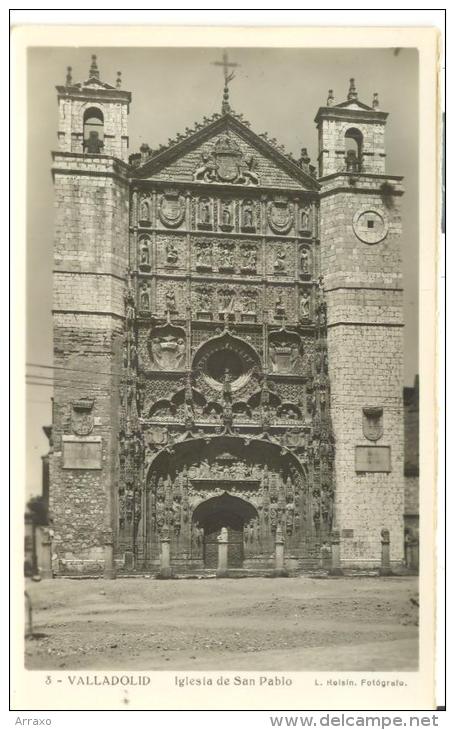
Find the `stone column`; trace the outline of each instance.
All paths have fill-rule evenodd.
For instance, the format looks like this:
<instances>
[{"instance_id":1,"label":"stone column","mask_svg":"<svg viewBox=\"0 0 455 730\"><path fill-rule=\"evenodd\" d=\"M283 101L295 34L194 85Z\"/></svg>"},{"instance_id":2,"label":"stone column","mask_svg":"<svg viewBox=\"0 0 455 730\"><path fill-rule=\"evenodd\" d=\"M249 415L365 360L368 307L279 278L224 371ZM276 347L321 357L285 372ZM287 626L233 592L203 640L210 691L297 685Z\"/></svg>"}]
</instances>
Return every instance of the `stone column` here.
<instances>
[{"instance_id":1,"label":"stone column","mask_svg":"<svg viewBox=\"0 0 455 730\"><path fill-rule=\"evenodd\" d=\"M218 542L218 565L216 573L216 577L227 577L228 573L228 533L227 528L223 527L221 530L220 534L217 538Z\"/></svg>"},{"instance_id":2,"label":"stone column","mask_svg":"<svg viewBox=\"0 0 455 730\"><path fill-rule=\"evenodd\" d=\"M114 561L113 530L108 528L104 530L103 534L104 546L104 578L110 580L116 578L116 574Z\"/></svg>"},{"instance_id":3,"label":"stone column","mask_svg":"<svg viewBox=\"0 0 455 730\"><path fill-rule=\"evenodd\" d=\"M42 579L49 579L53 578L52 563L52 542L48 529L42 527L38 529L39 540L38 559L38 573Z\"/></svg>"},{"instance_id":4,"label":"stone column","mask_svg":"<svg viewBox=\"0 0 455 730\"><path fill-rule=\"evenodd\" d=\"M172 577L172 572L170 560L170 542L169 531L167 527L164 527L162 531L161 538L160 564L159 577L162 578L168 578Z\"/></svg>"},{"instance_id":5,"label":"stone column","mask_svg":"<svg viewBox=\"0 0 455 730\"><path fill-rule=\"evenodd\" d=\"M388 575L392 575L392 571L390 567L390 535L389 530L383 529L381 532L381 560L380 575L386 576Z\"/></svg>"},{"instance_id":6,"label":"stone column","mask_svg":"<svg viewBox=\"0 0 455 730\"><path fill-rule=\"evenodd\" d=\"M340 533L337 529L331 533L331 544L332 564L331 568L329 572L330 575L343 575L343 572L341 568L340 551Z\"/></svg>"},{"instance_id":7,"label":"stone column","mask_svg":"<svg viewBox=\"0 0 455 730\"><path fill-rule=\"evenodd\" d=\"M281 525L279 523L276 530L275 539L275 564L274 575L277 577L283 577L287 575L285 568L284 557L284 538Z\"/></svg>"}]
</instances>

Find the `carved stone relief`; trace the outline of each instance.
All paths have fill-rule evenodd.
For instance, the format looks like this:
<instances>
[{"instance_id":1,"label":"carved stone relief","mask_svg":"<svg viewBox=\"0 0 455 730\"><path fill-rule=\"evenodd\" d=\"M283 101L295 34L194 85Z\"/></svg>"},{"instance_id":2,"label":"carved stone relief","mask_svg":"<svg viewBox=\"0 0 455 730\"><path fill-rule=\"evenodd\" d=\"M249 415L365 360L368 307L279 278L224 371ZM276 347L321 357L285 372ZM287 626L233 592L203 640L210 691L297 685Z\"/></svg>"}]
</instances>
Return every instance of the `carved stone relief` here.
<instances>
[{"instance_id":1,"label":"carved stone relief","mask_svg":"<svg viewBox=\"0 0 455 730\"><path fill-rule=\"evenodd\" d=\"M267 205L267 220L272 231L277 234L288 234L293 227L294 219L293 204L284 196L276 196L274 200L270 201Z\"/></svg>"},{"instance_id":2,"label":"carved stone relief","mask_svg":"<svg viewBox=\"0 0 455 730\"><path fill-rule=\"evenodd\" d=\"M138 252L138 269L141 271L145 271L147 272L151 270L151 241L149 235L143 235L139 237Z\"/></svg>"},{"instance_id":3,"label":"carved stone relief","mask_svg":"<svg viewBox=\"0 0 455 730\"><path fill-rule=\"evenodd\" d=\"M269 368L272 373L290 373L297 372L301 362L300 355L300 339L298 335L283 329L270 334L268 347L269 357Z\"/></svg>"},{"instance_id":4,"label":"carved stone relief","mask_svg":"<svg viewBox=\"0 0 455 730\"><path fill-rule=\"evenodd\" d=\"M194 180L207 182L230 183L239 185L259 185L258 175L254 172L255 166L255 158L251 155L244 156L237 142L226 132L216 140L211 151L202 153L200 166L194 172Z\"/></svg>"},{"instance_id":5,"label":"carved stone relief","mask_svg":"<svg viewBox=\"0 0 455 730\"><path fill-rule=\"evenodd\" d=\"M151 223L151 201L148 195L146 194L141 196L139 207L139 224L149 226Z\"/></svg>"},{"instance_id":6,"label":"carved stone relief","mask_svg":"<svg viewBox=\"0 0 455 730\"><path fill-rule=\"evenodd\" d=\"M176 190L171 189L164 192L158 199L158 216L162 224L168 228L178 228L183 222L185 218L186 208L186 204L185 197Z\"/></svg>"},{"instance_id":7,"label":"carved stone relief","mask_svg":"<svg viewBox=\"0 0 455 730\"><path fill-rule=\"evenodd\" d=\"M186 336L183 329L168 325L163 327L154 328L150 333L149 348L150 359L154 367L160 370L169 370L171 371L180 369L185 365L186 349Z\"/></svg>"}]
</instances>

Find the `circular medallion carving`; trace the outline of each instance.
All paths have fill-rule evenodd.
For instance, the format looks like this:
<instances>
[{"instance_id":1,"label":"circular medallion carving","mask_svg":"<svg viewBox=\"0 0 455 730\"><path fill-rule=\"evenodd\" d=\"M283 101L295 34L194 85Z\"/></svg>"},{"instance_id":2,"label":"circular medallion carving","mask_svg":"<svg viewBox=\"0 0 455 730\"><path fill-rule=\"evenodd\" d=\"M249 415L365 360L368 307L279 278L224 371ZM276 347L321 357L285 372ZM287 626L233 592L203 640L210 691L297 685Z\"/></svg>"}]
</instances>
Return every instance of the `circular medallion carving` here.
<instances>
[{"instance_id":1,"label":"circular medallion carving","mask_svg":"<svg viewBox=\"0 0 455 730\"><path fill-rule=\"evenodd\" d=\"M258 355L250 345L240 339L228 334L224 334L204 343L196 354L193 363L193 367L198 369L206 382L213 390L222 391L228 381L231 392L239 390L251 379L254 370L260 368L260 361Z\"/></svg>"},{"instance_id":2,"label":"circular medallion carving","mask_svg":"<svg viewBox=\"0 0 455 730\"><path fill-rule=\"evenodd\" d=\"M356 212L353 219L353 229L356 236L363 242L369 244L375 244L380 242L386 237L388 230L388 222L383 212L373 208L367 208Z\"/></svg>"}]
</instances>

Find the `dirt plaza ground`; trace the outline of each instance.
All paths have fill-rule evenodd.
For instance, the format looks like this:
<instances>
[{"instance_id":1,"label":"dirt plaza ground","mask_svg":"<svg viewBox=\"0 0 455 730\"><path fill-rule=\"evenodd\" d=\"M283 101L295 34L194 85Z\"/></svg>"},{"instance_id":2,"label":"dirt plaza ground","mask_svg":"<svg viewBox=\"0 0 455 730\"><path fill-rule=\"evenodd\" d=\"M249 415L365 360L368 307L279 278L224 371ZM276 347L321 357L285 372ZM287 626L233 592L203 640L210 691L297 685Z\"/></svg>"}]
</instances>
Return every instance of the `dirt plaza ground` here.
<instances>
[{"instance_id":1,"label":"dirt plaza ground","mask_svg":"<svg viewBox=\"0 0 455 730\"><path fill-rule=\"evenodd\" d=\"M417 577L368 578L348 577L321 579L305 576L293 578L266 578L171 580L165 581L148 578L120 578L114 581L57 579L39 582L27 581L26 589L33 602L33 636L25 641L25 664L28 669L167 670L231 670L372 671L415 670L418 665L418 618Z\"/></svg>"}]
</instances>

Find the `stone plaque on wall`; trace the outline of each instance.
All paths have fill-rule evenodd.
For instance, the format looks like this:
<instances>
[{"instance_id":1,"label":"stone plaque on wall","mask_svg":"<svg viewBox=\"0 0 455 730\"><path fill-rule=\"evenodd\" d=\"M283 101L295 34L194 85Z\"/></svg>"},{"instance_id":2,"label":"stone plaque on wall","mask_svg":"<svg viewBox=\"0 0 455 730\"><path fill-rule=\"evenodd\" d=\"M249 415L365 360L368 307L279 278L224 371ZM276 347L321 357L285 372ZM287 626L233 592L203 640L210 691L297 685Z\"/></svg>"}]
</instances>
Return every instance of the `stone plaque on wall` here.
<instances>
[{"instance_id":1,"label":"stone plaque on wall","mask_svg":"<svg viewBox=\"0 0 455 730\"><path fill-rule=\"evenodd\" d=\"M63 469L90 469L92 470L101 469L101 437L94 437L90 439L79 439L72 437L63 437Z\"/></svg>"},{"instance_id":2,"label":"stone plaque on wall","mask_svg":"<svg viewBox=\"0 0 455 730\"><path fill-rule=\"evenodd\" d=\"M356 446L355 463L355 468L356 472L391 472L390 446Z\"/></svg>"}]
</instances>

